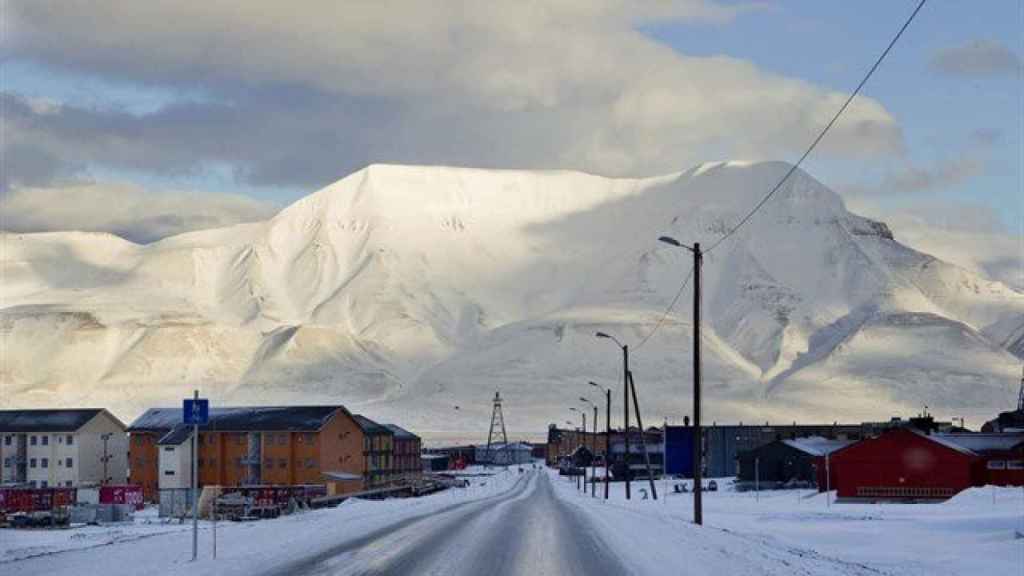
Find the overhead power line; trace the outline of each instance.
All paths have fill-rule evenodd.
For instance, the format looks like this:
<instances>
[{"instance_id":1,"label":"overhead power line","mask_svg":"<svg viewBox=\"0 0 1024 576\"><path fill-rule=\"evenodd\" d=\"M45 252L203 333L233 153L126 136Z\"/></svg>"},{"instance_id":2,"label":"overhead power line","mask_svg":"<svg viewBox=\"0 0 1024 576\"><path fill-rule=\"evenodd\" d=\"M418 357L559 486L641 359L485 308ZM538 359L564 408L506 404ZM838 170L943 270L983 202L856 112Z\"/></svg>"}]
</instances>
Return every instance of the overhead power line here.
<instances>
[{"instance_id":1,"label":"overhead power line","mask_svg":"<svg viewBox=\"0 0 1024 576\"><path fill-rule=\"evenodd\" d=\"M689 273L686 276L680 287L670 303L653 328L638 344L634 346L634 350L639 350L660 328L671 312L681 296L688 283L692 277L694 270L691 266Z\"/></svg>"},{"instance_id":2,"label":"overhead power line","mask_svg":"<svg viewBox=\"0 0 1024 576\"><path fill-rule=\"evenodd\" d=\"M884 60L899 39L923 7L927 0L920 0L917 6L851 94L798 160L763 198L740 221L737 225L732 228L705 250L705 254L712 252L718 245L731 236L742 227L756 214L793 174L810 154L833 126Z\"/></svg>"}]
</instances>

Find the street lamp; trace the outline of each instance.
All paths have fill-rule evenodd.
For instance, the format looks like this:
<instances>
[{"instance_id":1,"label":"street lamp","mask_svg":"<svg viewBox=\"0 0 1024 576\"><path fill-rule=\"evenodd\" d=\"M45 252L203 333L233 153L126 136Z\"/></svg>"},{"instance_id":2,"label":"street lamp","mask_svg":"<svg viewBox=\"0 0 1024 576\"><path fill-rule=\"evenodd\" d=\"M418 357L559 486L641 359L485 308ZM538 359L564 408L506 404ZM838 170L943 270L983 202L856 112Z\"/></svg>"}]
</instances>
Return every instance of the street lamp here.
<instances>
[{"instance_id":1,"label":"street lamp","mask_svg":"<svg viewBox=\"0 0 1024 576\"><path fill-rule=\"evenodd\" d=\"M596 466L595 468L596 450L597 427L598 421L598 406L586 398L581 396L580 400L593 408L593 419L592 424L593 434L591 440L591 447L592 451L591 462L591 496L595 498L596 486Z\"/></svg>"},{"instance_id":2,"label":"street lamp","mask_svg":"<svg viewBox=\"0 0 1024 576\"><path fill-rule=\"evenodd\" d=\"M703 255L699 243L694 243L693 247L685 245L673 238L666 236L660 236L659 241L675 247L684 248L693 254L694 260L693 343L693 404L694 426L694 463L693 467L694 487L694 523L702 525L702 485L703 447L701 425L701 341L700 337L701 317L701 272Z\"/></svg>"},{"instance_id":3,"label":"street lamp","mask_svg":"<svg viewBox=\"0 0 1024 576\"><path fill-rule=\"evenodd\" d=\"M595 336L598 338L603 338L611 340L620 347L623 353L623 378L624 400L624 433L623 437L624 443L625 479L626 496L627 500L631 498L631 470L629 464L629 396L629 384L628 377L629 369L628 362L629 358L628 353L628 346L621 343L615 337L604 332L596 332ZM606 474L608 469L607 462L608 458L606 456Z\"/></svg>"},{"instance_id":4,"label":"street lamp","mask_svg":"<svg viewBox=\"0 0 1024 576\"><path fill-rule=\"evenodd\" d=\"M609 466L610 444L610 416L611 390L600 385L590 380L589 385L604 391L606 400L606 424L604 461L605 465L604 478L604 496L607 501L609 495Z\"/></svg>"},{"instance_id":5,"label":"street lamp","mask_svg":"<svg viewBox=\"0 0 1024 576\"><path fill-rule=\"evenodd\" d=\"M585 446L585 439L587 427L586 424L586 412L575 407L570 407L569 410L580 414L582 418L582 433L580 445ZM583 467L583 487L584 493L586 490L586 469L587 468Z\"/></svg>"}]
</instances>

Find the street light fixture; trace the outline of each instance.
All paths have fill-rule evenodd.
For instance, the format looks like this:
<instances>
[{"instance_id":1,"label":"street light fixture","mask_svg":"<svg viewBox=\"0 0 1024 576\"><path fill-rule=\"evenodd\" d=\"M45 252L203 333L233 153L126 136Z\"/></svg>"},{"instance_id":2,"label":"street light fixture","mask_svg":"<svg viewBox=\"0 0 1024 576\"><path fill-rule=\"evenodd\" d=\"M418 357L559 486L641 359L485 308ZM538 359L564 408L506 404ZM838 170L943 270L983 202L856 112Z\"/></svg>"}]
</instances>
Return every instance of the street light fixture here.
<instances>
[{"instance_id":1,"label":"street light fixture","mask_svg":"<svg viewBox=\"0 0 1024 576\"><path fill-rule=\"evenodd\" d=\"M603 338L611 340L620 347L623 353L623 369L624 417L624 430L623 430L625 473L625 490L627 500L631 499L631 482L630 478L631 472L629 461L630 454L629 449L629 382L628 378L629 370L629 363L628 346L623 344L613 336L604 332L596 332L595 336L598 338ZM609 469L606 455L606 474Z\"/></svg>"},{"instance_id":2,"label":"street light fixture","mask_svg":"<svg viewBox=\"0 0 1024 576\"><path fill-rule=\"evenodd\" d=\"M581 396L580 400L593 408L593 422L592 424L593 434L591 438L591 496L596 497L596 468L595 464L596 456L596 447L598 416L598 406L586 398Z\"/></svg>"},{"instance_id":3,"label":"street light fixture","mask_svg":"<svg viewBox=\"0 0 1024 576\"><path fill-rule=\"evenodd\" d=\"M597 388L605 393L606 403L606 421L605 442L604 465L605 463L604 480L604 497L607 501L609 497L609 481L610 473L609 466L610 444L610 418L611 390L600 385L590 380L589 385Z\"/></svg>"},{"instance_id":4,"label":"street light fixture","mask_svg":"<svg viewBox=\"0 0 1024 576\"><path fill-rule=\"evenodd\" d=\"M692 247L683 244L673 238L666 236L660 236L659 241L675 247L683 248L691 252L694 258L693 345L693 405L694 427L694 466L693 470L694 484L694 523L702 525L702 484L703 448L701 424L701 341L700 337L701 317L701 274L703 255L699 243L695 243Z\"/></svg>"}]
</instances>

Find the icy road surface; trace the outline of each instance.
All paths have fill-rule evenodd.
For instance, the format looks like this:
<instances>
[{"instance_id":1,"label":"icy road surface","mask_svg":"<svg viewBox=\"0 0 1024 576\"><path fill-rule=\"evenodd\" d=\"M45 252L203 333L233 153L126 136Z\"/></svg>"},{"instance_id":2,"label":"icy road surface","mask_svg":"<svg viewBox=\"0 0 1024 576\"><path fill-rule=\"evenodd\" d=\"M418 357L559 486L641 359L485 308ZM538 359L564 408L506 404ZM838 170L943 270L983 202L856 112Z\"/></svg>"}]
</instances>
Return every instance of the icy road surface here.
<instances>
[{"instance_id":1,"label":"icy road surface","mask_svg":"<svg viewBox=\"0 0 1024 576\"><path fill-rule=\"evenodd\" d=\"M568 575L623 574L628 573L579 512L556 497L547 474L530 471L506 494L483 500L454 506L440 513L403 522L397 526L388 527L355 542L346 543L306 561L272 572L272 576L309 575L481 575Z\"/></svg>"}]
</instances>

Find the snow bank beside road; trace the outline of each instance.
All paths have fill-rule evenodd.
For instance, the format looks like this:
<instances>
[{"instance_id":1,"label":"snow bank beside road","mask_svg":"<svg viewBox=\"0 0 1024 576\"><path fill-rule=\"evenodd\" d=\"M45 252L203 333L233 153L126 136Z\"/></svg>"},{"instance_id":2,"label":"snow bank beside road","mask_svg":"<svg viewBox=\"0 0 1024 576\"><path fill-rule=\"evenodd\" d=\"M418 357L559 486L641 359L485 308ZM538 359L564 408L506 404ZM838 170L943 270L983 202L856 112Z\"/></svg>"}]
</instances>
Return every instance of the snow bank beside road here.
<instances>
[{"instance_id":1,"label":"snow bank beside road","mask_svg":"<svg viewBox=\"0 0 1024 576\"><path fill-rule=\"evenodd\" d=\"M212 524L204 521L200 525L200 560L191 563L191 525L136 522L132 525L51 531L0 530L0 572L22 576L101 573L105 576L149 574L202 576L207 575L249 575L271 570L319 553L331 547L413 517L434 513L457 504L485 499L509 491L521 476L515 469L495 471L493 476L472 478L469 488L457 488L421 498L377 501L349 500L338 507L301 513L272 520L244 523L218 522L218 559L212 559Z\"/></svg>"},{"instance_id":2,"label":"snow bank beside road","mask_svg":"<svg viewBox=\"0 0 1024 576\"><path fill-rule=\"evenodd\" d=\"M728 480L718 480L725 490L704 493L704 529L692 525L693 494L664 494L665 483L657 482L660 500L639 500L640 488L648 490L646 482L633 484L633 501L624 500L624 484L611 484L611 500L593 499L576 491L575 484L553 477L559 496L592 518L610 544L630 553L629 563L643 574L674 574L668 567L686 561L686 574L887 574L904 576L990 574L1024 574L1024 539L1015 539L1015 531L1024 532L1024 490L986 487L967 490L948 502L936 504L833 504L828 508L824 495L808 489L736 493Z\"/></svg>"}]
</instances>

